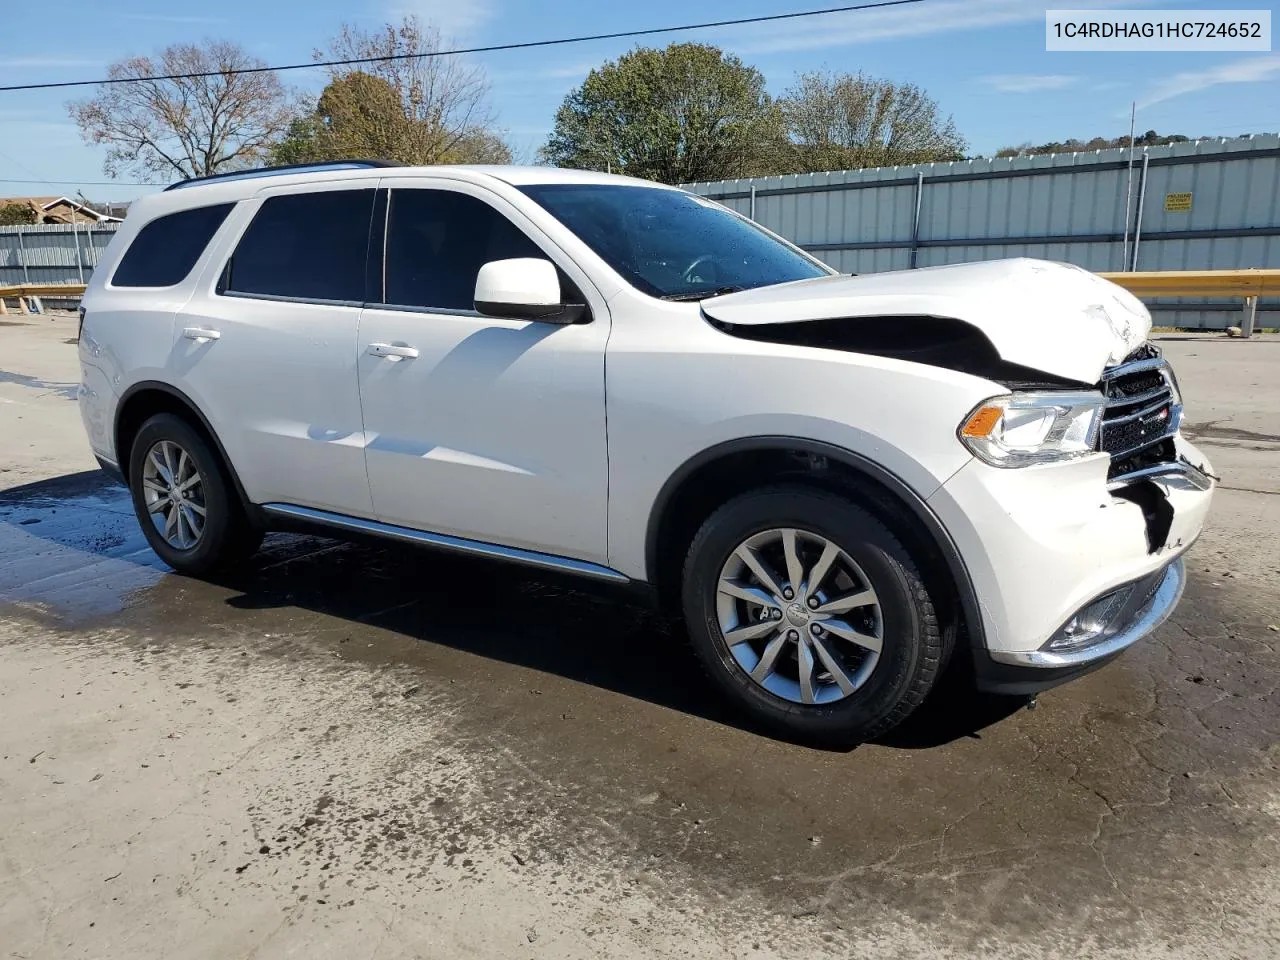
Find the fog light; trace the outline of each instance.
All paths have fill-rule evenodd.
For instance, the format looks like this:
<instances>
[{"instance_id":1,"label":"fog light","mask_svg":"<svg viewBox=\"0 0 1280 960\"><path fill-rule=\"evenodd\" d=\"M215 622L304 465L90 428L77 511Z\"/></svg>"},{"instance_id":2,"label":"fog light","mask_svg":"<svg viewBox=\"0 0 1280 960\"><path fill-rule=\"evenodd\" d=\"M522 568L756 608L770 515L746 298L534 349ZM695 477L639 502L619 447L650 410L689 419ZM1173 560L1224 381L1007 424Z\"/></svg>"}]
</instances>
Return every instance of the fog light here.
<instances>
[{"instance_id":1,"label":"fog light","mask_svg":"<svg viewBox=\"0 0 1280 960\"><path fill-rule=\"evenodd\" d=\"M1051 639L1045 649L1061 652L1080 648L1097 642L1118 627L1116 620L1123 612L1134 587L1131 583L1094 601L1076 613Z\"/></svg>"}]
</instances>

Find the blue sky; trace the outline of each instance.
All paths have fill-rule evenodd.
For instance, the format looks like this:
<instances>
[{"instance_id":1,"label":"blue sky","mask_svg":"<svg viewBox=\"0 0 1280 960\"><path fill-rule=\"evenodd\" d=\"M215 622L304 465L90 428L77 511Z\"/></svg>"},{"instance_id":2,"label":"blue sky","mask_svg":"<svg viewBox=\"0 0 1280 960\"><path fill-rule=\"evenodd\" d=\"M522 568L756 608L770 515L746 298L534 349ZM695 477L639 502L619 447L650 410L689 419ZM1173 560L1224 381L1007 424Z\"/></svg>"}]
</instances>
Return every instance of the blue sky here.
<instances>
[{"instance_id":1,"label":"blue sky","mask_svg":"<svg viewBox=\"0 0 1280 960\"><path fill-rule=\"evenodd\" d=\"M649 46L687 38L715 43L763 70L772 91L781 94L797 71L817 68L868 73L923 85L951 115L975 154L988 154L1007 144L1126 134L1130 101L1138 101L1138 129L1215 136L1280 130L1280 53L1049 53L1044 50L1045 8L1272 8L1274 0L1061 0L1052 4L1030 0L927 0L919 5L647 38ZM411 11L435 22L461 45L510 42L819 8L840 0L656 0L634 5L568 0L232 0L183 7L168 0L54 0L9 4L0 38L0 84L93 78L113 60L204 37L232 38L269 63L305 61L345 20L371 26ZM0 181L0 195L85 192L92 199L130 199L148 188L105 181L100 150L83 145L64 105L84 91L0 92ZM530 160L551 126L556 107L592 66L630 49L628 41L606 41L538 50L488 54L473 58L488 71L498 120L521 156ZM323 82L322 70L285 74L288 83L315 91Z\"/></svg>"}]
</instances>

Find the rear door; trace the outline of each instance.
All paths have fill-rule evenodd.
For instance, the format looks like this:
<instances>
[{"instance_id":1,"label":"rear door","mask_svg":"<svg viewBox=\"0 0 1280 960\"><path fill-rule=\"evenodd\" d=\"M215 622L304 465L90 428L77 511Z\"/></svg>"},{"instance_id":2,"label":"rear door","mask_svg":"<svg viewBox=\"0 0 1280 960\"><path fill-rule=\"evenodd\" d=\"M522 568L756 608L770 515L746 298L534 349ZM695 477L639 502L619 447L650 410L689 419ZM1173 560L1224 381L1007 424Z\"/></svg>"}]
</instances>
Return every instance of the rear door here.
<instances>
[{"instance_id":1,"label":"rear door","mask_svg":"<svg viewBox=\"0 0 1280 960\"><path fill-rule=\"evenodd\" d=\"M355 359L359 317L365 294L368 241L376 193L373 182L365 189L346 181L268 190L239 206L235 233L176 323L172 362L175 379L207 415L227 451L250 499L255 503L284 502L365 517L373 515L364 463L362 425Z\"/></svg>"},{"instance_id":2,"label":"rear door","mask_svg":"<svg viewBox=\"0 0 1280 960\"><path fill-rule=\"evenodd\" d=\"M368 303L361 321L358 358L369 479L379 521L598 562L606 561L607 469L604 366L610 318L604 301L574 264L508 201L479 187L452 181L389 178L382 185L390 187L383 304ZM482 316L474 308L475 276L486 261L520 257L548 258L560 268L562 297L589 304L591 322L567 326Z\"/></svg>"}]
</instances>

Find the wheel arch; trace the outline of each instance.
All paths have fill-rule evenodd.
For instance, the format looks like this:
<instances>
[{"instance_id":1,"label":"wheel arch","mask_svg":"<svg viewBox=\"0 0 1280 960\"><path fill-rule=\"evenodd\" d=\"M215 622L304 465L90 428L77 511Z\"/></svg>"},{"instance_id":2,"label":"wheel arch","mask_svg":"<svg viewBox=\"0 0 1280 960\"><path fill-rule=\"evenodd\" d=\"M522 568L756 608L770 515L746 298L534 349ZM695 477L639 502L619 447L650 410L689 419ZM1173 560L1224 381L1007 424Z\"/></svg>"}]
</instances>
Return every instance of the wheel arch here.
<instances>
[{"instance_id":1,"label":"wheel arch","mask_svg":"<svg viewBox=\"0 0 1280 960\"><path fill-rule=\"evenodd\" d=\"M125 391L117 404L113 429L113 444L119 468L124 480L128 484L132 441L144 422L156 413L167 412L183 417L205 436L219 457L231 480L238 499L250 516L256 518L257 513L249 499L231 460L207 417L195 402L182 391L163 381L146 380L134 384Z\"/></svg>"},{"instance_id":2,"label":"wheel arch","mask_svg":"<svg viewBox=\"0 0 1280 960\"><path fill-rule=\"evenodd\" d=\"M645 553L646 578L662 596L671 597L673 582L678 583L678 571L673 575L672 553L682 557L702 521L718 506L742 492L773 480L789 478L846 493L853 487L873 494L874 505L891 520L903 518L913 527L917 547L935 550L955 595L957 612L971 647L985 647L984 629L977 594L967 567L953 538L923 497L897 475L865 457L841 447L819 441L778 435L740 438L715 445L691 457L670 476L655 499L646 530ZM761 463L766 471L744 483L734 476L734 469L750 468ZM725 478L734 477L728 486L719 487Z\"/></svg>"}]
</instances>

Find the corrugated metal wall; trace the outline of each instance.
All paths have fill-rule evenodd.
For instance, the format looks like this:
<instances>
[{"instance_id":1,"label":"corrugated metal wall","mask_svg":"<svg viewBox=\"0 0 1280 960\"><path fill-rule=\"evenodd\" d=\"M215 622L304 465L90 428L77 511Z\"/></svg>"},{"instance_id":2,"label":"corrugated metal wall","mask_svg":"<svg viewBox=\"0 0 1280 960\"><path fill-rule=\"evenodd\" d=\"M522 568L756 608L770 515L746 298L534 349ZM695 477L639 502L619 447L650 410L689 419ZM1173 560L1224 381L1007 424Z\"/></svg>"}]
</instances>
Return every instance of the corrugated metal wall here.
<instances>
[{"instance_id":1,"label":"corrugated metal wall","mask_svg":"<svg viewBox=\"0 0 1280 960\"><path fill-rule=\"evenodd\" d=\"M995 159L692 184L687 188L733 207L756 220L816 254L841 272L865 273L959 262L1022 256L1068 261L1094 271L1124 270L1129 150L1107 150L1098 152ZM1181 270L1280 267L1280 139L1274 135L1169 145L1135 150L1128 218L1130 267L1137 237L1136 270ZM1219 328L1239 322L1239 303L1164 300L1152 303L1158 325ZM1280 300L1260 302L1258 324L1280 327ZM1182 210L1176 196L1166 211L1167 195L1191 193L1190 210Z\"/></svg>"},{"instance_id":2,"label":"corrugated metal wall","mask_svg":"<svg viewBox=\"0 0 1280 960\"><path fill-rule=\"evenodd\" d=\"M22 283L73 283L86 282L119 225L114 223L88 225L56 225L8 226L0 227L0 285Z\"/></svg>"}]
</instances>

